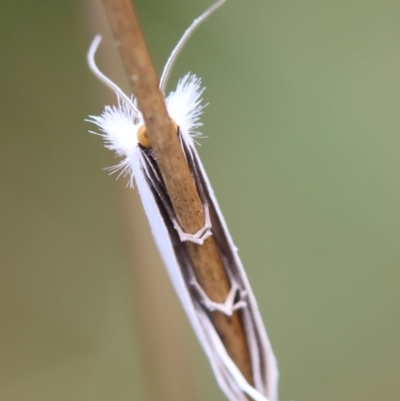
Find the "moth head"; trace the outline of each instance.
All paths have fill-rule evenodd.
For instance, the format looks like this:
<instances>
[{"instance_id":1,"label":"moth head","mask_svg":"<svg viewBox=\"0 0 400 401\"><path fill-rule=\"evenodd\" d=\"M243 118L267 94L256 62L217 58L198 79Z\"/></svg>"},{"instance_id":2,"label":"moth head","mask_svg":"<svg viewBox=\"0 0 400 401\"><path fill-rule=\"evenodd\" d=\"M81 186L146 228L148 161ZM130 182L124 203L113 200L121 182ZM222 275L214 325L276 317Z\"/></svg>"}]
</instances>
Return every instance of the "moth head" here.
<instances>
[{"instance_id":1,"label":"moth head","mask_svg":"<svg viewBox=\"0 0 400 401\"><path fill-rule=\"evenodd\" d=\"M137 133L137 139L139 144L145 148L151 148L152 146L149 138L147 133L147 129L145 125L142 125L138 128ZM178 126L175 121L172 118L171 121L175 134L176 133L178 132Z\"/></svg>"}]
</instances>

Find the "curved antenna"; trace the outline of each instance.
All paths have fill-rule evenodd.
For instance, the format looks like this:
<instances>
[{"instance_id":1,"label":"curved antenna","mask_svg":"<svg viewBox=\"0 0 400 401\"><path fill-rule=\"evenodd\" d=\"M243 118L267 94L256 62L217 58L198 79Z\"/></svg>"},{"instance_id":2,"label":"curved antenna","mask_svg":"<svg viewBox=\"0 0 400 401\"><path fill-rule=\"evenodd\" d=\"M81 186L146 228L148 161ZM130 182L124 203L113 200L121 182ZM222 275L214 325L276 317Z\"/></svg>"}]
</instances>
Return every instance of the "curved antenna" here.
<instances>
[{"instance_id":1,"label":"curved antenna","mask_svg":"<svg viewBox=\"0 0 400 401\"><path fill-rule=\"evenodd\" d=\"M171 72L172 68L179 54L190 37L200 24L205 20L218 8L227 0L218 0L201 14L198 18L195 19L192 23L187 29L173 50L171 54L168 59L163 71L160 81L160 89L164 94Z\"/></svg>"},{"instance_id":2,"label":"curved antenna","mask_svg":"<svg viewBox=\"0 0 400 401\"><path fill-rule=\"evenodd\" d=\"M87 60L89 67L95 76L103 83L112 90L118 95L122 97L134 110L138 112L137 108L128 96L113 82L100 71L96 64L95 59L95 54L102 39L101 35L96 35L89 49L87 56Z\"/></svg>"}]
</instances>

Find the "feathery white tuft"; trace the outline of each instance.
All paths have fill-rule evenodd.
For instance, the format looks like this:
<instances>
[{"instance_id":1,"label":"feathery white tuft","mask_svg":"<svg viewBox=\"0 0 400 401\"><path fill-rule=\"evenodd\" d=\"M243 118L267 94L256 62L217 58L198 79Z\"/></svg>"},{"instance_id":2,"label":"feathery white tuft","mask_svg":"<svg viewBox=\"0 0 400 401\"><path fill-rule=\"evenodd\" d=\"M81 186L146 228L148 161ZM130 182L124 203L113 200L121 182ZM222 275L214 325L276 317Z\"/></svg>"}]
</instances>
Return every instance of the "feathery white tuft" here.
<instances>
[{"instance_id":1,"label":"feathery white tuft","mask_svg":"<svg viewBox=\"0 0 400 401\"><path fill-rule=\"evenodd\" d=\"M182 134L193 145L193 138L201 136L201 134L195 130L201 126L200 117L205 106L201 104L202 100L201 96L205 89L205 88L201 86L201 79L194 74L188 73L178 81L178 84L176 90L169 93L166 99L166 103L169 114L175 121L179 127Z\"/></svg>"},{"instance_id":2,"label":"feathery white tuft","mask_svg":"<svg viewBox=\"0 0 400 401\"><path fill-rule=\"evenodd\" d=\"M143 123L141 115L129 105L125 99L118 97L118 106L105 106L103 113L99 116L90 116L89 121L97 125L102 133L100 135L104 138L105 147L116 152L117 156L124 156L129 158L135 150L138 144L137 137L137 130Z\"/></svg>"},{"instance_id":3,"label":"feathery white tuft","mask_svg":"<svg viewBox=\"0 0 400 401\"><path fill-rule=\"evenodd\" d=\"M115 151L116 155L123 158L120 163L109 168L111 173L120 172L118 176L130 174L129 186L133 186L133 164L138 156L138 147L137 132L140 126L144 124L142 115L138 112L123 98L118 95L118 104L113 106L105 106L103 113L99 116L89 116L89 121L97 125L104 140L105 147L113 151ZM189 73L179 80L176 90L171 92L166 99L166 103L169 114L175 121L179 127L182 135L193 145L193 137L197 137L201 134L195 130L202 125L199 118L202 113L204 107L201 103L201 96L204 90L201 86L201 79L194 75Z\"/></svg>"}]
</instances>

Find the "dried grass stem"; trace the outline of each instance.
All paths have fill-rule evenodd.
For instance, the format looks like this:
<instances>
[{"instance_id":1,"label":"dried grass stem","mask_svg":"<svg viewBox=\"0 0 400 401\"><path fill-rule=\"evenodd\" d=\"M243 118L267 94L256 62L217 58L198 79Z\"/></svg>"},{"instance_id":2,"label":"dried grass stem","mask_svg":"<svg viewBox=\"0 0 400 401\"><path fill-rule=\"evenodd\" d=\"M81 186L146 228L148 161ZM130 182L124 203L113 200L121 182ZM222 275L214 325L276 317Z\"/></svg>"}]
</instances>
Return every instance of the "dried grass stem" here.
<instances>
[{"instance_id":1,"label":"dried grass stem","mask_svg":"<svg viewBox=\"0 0 400 401\"><path fill-rule=\"evenodd\" d=\"M137 100L138 107L143 116L156 159L178 220L182 228L185 232L193 234L204 226L204 213L203 206L177 136L166 108L163 95L159 88L159 81L153 66L137 19L129 0L103 0L104 5L109 22L134 94ZM193 263L197 280L211 300L218 302L224 302L229 292L230 285L214 240L212 236L207 238L202 246L187 242L187 247ZM212 312L212 319L220 336L230 355L250 384L253 384L250 357L242 321L238 311L231 317L219 312Z\"/></svg>"}]
</instances>

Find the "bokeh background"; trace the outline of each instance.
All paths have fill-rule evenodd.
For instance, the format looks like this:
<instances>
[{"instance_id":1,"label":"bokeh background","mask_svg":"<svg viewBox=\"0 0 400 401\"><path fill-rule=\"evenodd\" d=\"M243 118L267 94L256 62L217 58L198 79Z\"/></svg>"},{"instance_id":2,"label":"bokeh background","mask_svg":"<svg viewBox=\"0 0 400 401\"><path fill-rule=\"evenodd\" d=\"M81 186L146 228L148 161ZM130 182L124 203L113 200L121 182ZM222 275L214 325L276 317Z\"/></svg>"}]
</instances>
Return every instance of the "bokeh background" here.
<instances>
[{"instance_id":1,"label":"bokeh background","mask_svg":"<svg viewBox=\"0 0 400 401\"><path fill-rule=\"evenodd\" d=\"M173 71L170 90L187 70L202 76L205 90L204 139L199 150L251 281L280 366L280 401L396 401L400 394L400 2L376 0L300 1L229 0L191 39ZM90 73L84 57L95 32L106 36L98 57L101 68L129 92L99 1L21 1L0 4L0 238L0 401L224 400L185 319L154 248L136 193L101 169L115 162L97 137L86 132L94 127L84 121L88 114L99 114L104 104L114 99ZM212 2L207 0L137 0L135 4L158 72L186 26Z\"/></svg>"}]
</instances>

